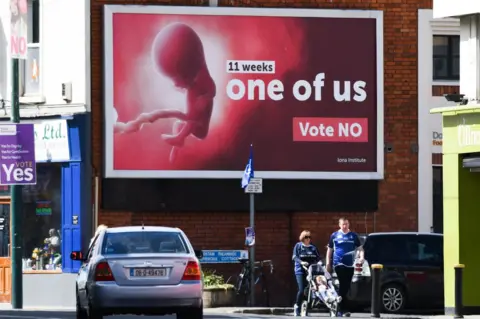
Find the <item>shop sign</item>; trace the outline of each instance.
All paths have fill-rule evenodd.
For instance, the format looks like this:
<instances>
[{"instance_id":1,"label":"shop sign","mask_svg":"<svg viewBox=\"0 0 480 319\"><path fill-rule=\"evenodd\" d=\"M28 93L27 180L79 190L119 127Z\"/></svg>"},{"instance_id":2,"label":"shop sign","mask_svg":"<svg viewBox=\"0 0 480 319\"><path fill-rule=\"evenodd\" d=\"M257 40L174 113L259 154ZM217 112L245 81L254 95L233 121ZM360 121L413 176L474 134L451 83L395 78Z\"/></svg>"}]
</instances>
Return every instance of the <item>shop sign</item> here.
<instances>
[{"instance_id":1,"label":"shop sign","mask_svg":"<svg viewBox=\"0 0 480 319\"><path fill-rule=\"evenodd\" d=\"M384 77L383 12L372 10L260 10L244 8L180 8L162 6L106 5L104 9L105 29L104 44L106 55L104 70L105 78L105 177L127 178L237 178L243 174L246 153L252 143L256 150L256 177L282 179L383 179L384 169Z\"/></svg>"},{"instance_id":2,"label":"shop sign","mask_svg":"<svg viewBox=\"0 0 480 319\"><path fill-rule=\"evenodd\" d=\"M480 128L475 128L471 125L458 125L458 143L459 147L476 146L480 146Z\"/></svg>"},{"instance_id":3,"label":"shop sign","mask_svg":"<svg viewBox=\"0 0 480 319\"><path fill-rule=\"evenodd\" d=\"M50 201L36 201L36 209L35 209L37 217L38 216L51 216L52 214L52 202Z\"/></svg>"},{"instance_id":4,"label":"shop sign","mask_svg":"<svg viewBox=\"0 0 480 319\"><path fill-rule=\"evenodd\" d=\"M50 121L46 121L39 123L35 123L35 153L37 162L63 162L70 161L70 153L68 133L68 125L66 120L54 120Z\"/></svg>"},{"instance_id":5,"label":"shop sign","mask_svg":"<svg viewBox=\"0 0 480 319\"><path fill-rule=\"evenodd\" d=\"M430 146L432 154L441 154L443 150L442 145L443 147L443 136L442 119L442 115L440 114L431 114L429 117L429 126L431 137L431 146Z\"/></svg>"},{"instance_id":6,"label":"shop sign","mask_svg":"<svg viewBox=\"0 0 480 319\"><path fill-rule=\"evenodd\" d=\"M434 153L441 153L441 149L443 142L443 136L442 132L434 131L433 130L432 143L432 150L436 150L436 148L439 148L440 151L431 151Z\"/></svg>"}]
</instances>

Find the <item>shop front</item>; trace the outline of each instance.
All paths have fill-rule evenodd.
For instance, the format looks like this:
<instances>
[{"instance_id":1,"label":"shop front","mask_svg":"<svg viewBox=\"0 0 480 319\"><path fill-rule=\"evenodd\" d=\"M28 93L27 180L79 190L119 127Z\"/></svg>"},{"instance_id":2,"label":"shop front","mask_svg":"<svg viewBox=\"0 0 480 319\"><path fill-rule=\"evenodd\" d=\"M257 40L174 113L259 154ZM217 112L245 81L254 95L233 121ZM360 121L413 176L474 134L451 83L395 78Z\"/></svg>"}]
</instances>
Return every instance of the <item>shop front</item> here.
<instances>
[{"instance_id":1,"label":"shop front","mask_svg":"<svg viewBox=\"0 0 480 319\"><path fill-rule=\"evenodd\" d=\"M21 121L33 123L35 128L35 153L37 165L37 183L33 185L25 185L22 189L22 213L23 249L23 289L24 307L73 307L75 303L75 277L80 265L68 258L71 251L82 249L83 243L88 241L92 231L91 222L92 215L90 162L88 154L90 139L89 115L83 114L65 118L37 119L33 121ZM0 302L10 302L11 290L9 277L11 273L10 246L10 195L8 187L2 186L0 200L0 267L4 268L0 273Z\"/></svg>"},{"instance_id":2,"label":"shop front","mask_svg":"<svg viewBox=\"0 0 480 319\"><path fill-rule=\"evenodd\" d=\"M463 300L466 314L480 314L480 300L478 296L478 282L480 282L480 258L476 241L472 239L478 231L478 226L480 222L480 215L477 210L480 204L480 105L445 107L431 110L431 113L441 113L443 118L443 192L444 214L444 266L445 310L446 314L452 314L454 307L454 266L458 264L465 264L463 283Z\"/></svg>"}]
</instances>

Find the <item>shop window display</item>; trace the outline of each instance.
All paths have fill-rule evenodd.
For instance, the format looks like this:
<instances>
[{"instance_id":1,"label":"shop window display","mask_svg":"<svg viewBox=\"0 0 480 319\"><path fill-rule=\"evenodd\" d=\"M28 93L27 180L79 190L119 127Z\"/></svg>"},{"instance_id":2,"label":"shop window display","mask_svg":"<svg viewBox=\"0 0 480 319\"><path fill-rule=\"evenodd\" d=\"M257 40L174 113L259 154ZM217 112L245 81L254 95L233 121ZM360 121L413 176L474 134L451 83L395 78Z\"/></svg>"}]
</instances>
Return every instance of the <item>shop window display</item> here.
<instances>
[{"instance_id":1,"label":"shop window display","mask_svg":"<svg viewBox=\"0 0 480 319\"><path fill-rule=\"evenodd\" d=\"M23 245L24 249L23 262L23 266L24 270L60 270L62 265L61 238L62 213L61 178L61 166L58 164L37 164L37 181L36 185L25 185L22 192L23 202L22 213L23 211L23 233L25 234Z\"/></svg>"}]
</instances>

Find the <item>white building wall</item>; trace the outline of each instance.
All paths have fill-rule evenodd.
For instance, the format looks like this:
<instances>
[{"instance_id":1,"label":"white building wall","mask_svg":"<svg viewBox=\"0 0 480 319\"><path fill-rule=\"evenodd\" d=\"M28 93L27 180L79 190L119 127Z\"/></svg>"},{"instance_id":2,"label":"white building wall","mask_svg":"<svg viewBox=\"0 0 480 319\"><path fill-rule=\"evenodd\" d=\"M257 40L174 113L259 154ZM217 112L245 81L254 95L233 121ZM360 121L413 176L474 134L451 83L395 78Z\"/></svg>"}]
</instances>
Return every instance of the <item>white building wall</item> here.
<instances>
[{"instance_id":1,"label":"white building wall","mask_svg":"<svg viewBox=\"0 0 480 319\"><path fill-rule=\"evenodd\" d=\"M433 81L433 67L432 63L433 49L433 35L460 35L460 24L458 19L433 19L433 10L427 9L423 9L418 11L418 137L419 148L418 171L418 231L430 232L433 225L433 184L432 153L442 153L441 146L437 145L439 141L438 134L442 132L442 118L440 114L429 114L430 109L438 107L450 105L444 97L432 96L432 86L439 85L459 85L459 81ZM438 140L434 144L434 132Z\"/></svg>"},{"instance_id":2,"label":"white building wall","mask_svg":"<svg viewBox=\"0 0 480 319\"><path fill-rule=\"evenodd\" d=\"M90 111L90 0L40 0L40 58L39 65L40 87L41 94L33 96L21 98L21 103L30 103L21 107L21 116L38 116L52 114L69 114ZM0 98L8 101L7 106L10 106L12 73L11 66L9 41L10 33L10 24L9 1L3 0L0 4ZM62 100L62 86L64 82L72 82L72 101L66 101ZM31 103L39 105L39 107L32 107ZM1 117L4 112L0 112Z\"/></svg>"},{"instance_id":3,"label":"white building wall","mask_svg":"<svg viewBox=\"0 0 480 319\"><path fill-rule=\"evenodd\" d=\"M434 13L434 18L439 18L452 17L480 13L480 1L476 0L433 0L433 7L435 8Z\"/></svg>"},{"instance_id":4,"label":"white building wall","mask_svg":"<svg viewBox=\"0 0 480 319\"><path fill-rule=\"evenodd\" d=\"M10 20L9 1L0 1L0 99L10 100L10 90L8 89L11 77L11 72L9 60L9 55L10 49L8 44L8 40L10 32Z\"/></svg>"},{"instance_id":5,"label":"white building wall","mask_svg":"<svg viewBox=\"0 0 480 319\"><path fill-rule=\"evenodd\" d=\"M469 104L478 104L480 100L480 71L479 67L480 53L480 14L473 14L475 15L464 16L460 18L461 23L460 44L460 53L461 57L460 64L460 75L461 73L460 85L462 90L461 94L465 94L465 98L469 101Z\"/></svg>"}]
</instances>

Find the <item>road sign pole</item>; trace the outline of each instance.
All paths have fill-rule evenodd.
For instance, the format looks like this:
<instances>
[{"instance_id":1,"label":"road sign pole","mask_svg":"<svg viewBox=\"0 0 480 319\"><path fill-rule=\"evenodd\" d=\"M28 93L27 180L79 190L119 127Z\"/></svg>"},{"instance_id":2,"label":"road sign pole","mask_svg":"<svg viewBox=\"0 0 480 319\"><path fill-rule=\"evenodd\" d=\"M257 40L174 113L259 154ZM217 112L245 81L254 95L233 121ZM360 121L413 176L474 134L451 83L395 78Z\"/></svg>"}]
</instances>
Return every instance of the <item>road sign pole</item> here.
<instances>
[{"instance_id":1,"label":"road sign pole","mask_svg":"<svg viewBox=\"0 0 480 319\"><path fill-rule=\"evenodd\" d=\"M255 306L255 245L251 245L249 253L250 265L251 272L250 270L250 306L253 307ZM250 193L250 226L253 231L254 231L255 223L255 195L254 193Z\"/></svg>"},{"instance_id":2,"label":"road sign pole","mask_svg":"<svg viewBox=\"0 0 480 319\"><path fill-rule=\"evenodd\" d=\"M23 290L22 257L22 241L23 237L22 230L22 214L21 210L22 198L22 185L11 185L11 216L10 220L11 226L11 251L12 265L11 269L12 273L12 298L11 303L13 309L23 309ZM19 60L16 58L12 58L12 87L11 110L11 123L20 123L19 92Z\"/></svg>"},{"instance_id":3,"label":"road sign pole","mask_svg":"<svg viewBox=\"0 0 480 319\"><path fill-rule=\"evenodd\" d=\"M260 178L251 178L248 184L245 189L245 193L249 193L250 203L250 228L253 233L253 237L255 237L255 194L261 194L263 191L263 180ZM255 247L255 238L253 238L253 242L250 247L249 251L250 269L250 306L255 306Z\"/></svg>"}]
</instances>

